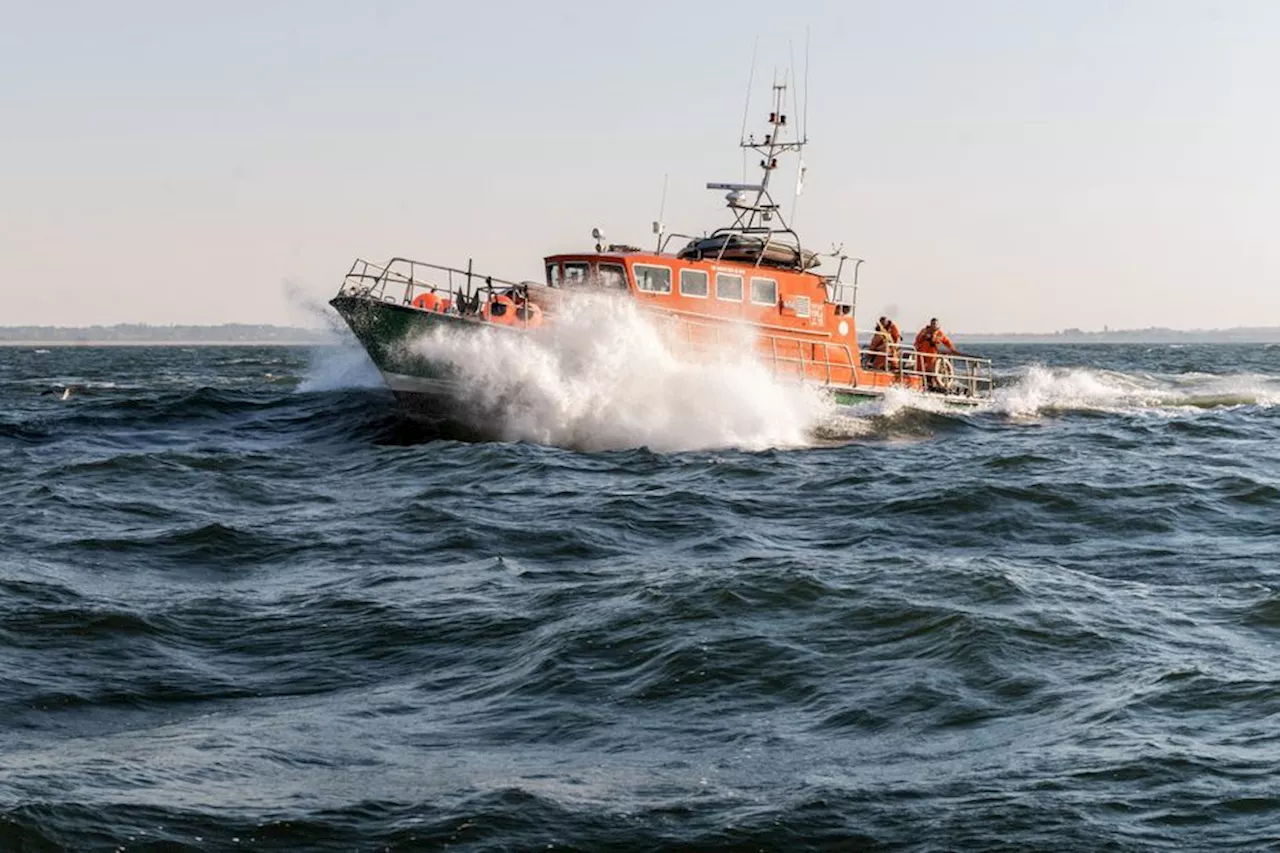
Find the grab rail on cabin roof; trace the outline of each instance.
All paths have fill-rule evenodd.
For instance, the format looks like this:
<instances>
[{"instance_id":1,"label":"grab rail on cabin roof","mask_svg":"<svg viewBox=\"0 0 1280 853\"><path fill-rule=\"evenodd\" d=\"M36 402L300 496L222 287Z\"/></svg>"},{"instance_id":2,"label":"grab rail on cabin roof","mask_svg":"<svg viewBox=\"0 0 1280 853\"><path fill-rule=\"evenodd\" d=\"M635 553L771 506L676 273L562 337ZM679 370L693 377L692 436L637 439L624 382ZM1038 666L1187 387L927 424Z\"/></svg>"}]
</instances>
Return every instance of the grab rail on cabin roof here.
<instances>
[{"instance_id":1,"label":"grab rail on cabin roof","mask_svg":"<svg viewBox=\"0 0 1280 853\"><path fill-rule=\"evenodd\" d=\"M671 239L678 237L690 241L708 240L717 236L737 234L750 235L789 234L794 238L796 247L800 246L800 239L797 232L791 228L777 228L765 226L755 226L751 227L739 226L724 226L699 236L689 235L678 232L665 233L659 245L659 253L663 252Z\"/></svg>"},{"instance_id":2,"label":"grab rail on cabin roof","mask_svg":"<svg viewBox=\"0 0 1280 853\"><path fill-rule=\"evenodd\" d=\"M685 234L678 232L670 232L663 235L658 247L658 254L663 254L666 250L666 246L672 238L680 238L690 242L708 238L705 234L701 237Z\"/></svg>"},{"instance_id":3,"label":"grab rail on cabin roof","mask_svg":"<svg viewBox=\"0 0 1280 853\"><path fill-rule=\"evenodd\" d=\"M659 253L665 250L666 245L672 236L681 236L691 241L710 240L722 235L727 238L733 235L763 236L764 239L752 265L758 268L762 266L766 254L772 246L784 246L795 250L798 262L797 271L806 272L810 269L804 265L805 254L799 234L790 227L777 228L769 226L751 226L735 225L718 228L701 238L696 238L673 234L665 236L659 245ZM725 239L719 250L711 259L715 262L723 262L725 253L729 250L729 240ZM781 235L789 235L794 242L774 238ZM708 259L709 252L701 259ZM810 253L816 258L816 254Z\"/></svg>"}]
</instances>

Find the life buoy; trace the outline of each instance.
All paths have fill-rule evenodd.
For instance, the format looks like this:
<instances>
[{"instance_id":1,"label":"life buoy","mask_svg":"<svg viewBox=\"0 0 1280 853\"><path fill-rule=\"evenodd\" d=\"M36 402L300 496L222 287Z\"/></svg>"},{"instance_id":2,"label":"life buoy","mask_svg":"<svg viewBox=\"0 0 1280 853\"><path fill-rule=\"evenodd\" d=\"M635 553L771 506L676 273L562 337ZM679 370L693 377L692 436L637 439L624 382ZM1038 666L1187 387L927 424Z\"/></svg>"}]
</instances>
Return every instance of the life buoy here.
<instances>
[{"instance_id":1,"label":"life buoy","mask_svg":"<svg viewBox=\"0 0 1280 853\"><path fill-rule=\"evenodd\" d=\"M516 324L531 329L540 327L543 321L543 313L540 307L535 304L526 302L518 306L515 312L516 320Z\"/></svg>"},{"instance_id":2,"label":"life buoy","mask_svg":"<svg viewBox=\"0 0 1280 853\"><path fill-rule=\"evenodd\" d=\"M503 295L496 295L486 302L481 313L484 320L501 325L516 325L519 321L516 316L516 305L510 297Z\"/></svg>"},{"instance_id":3,"label":"life buoy","mask_svg":"<svg viewBox=\"0 0 1280 853\"><path fill-rule=\"evenodd\" d=\"M420 294L412 300L413 307L426 311L438 311L443 310L440 305L443 300L435 291L429 291Z\"/></svg>"},{"instance_id":4,"label":"life buoy","mask_svg":"<svg viewBox=\"0 0 1280 853\"><path fill-rule=\"evenodd\" d=\"M943 393L952 393L955 371L951 359L945 356L937 356L935 362L933 382L936 391Z\"/></svg>"}]
</instances>

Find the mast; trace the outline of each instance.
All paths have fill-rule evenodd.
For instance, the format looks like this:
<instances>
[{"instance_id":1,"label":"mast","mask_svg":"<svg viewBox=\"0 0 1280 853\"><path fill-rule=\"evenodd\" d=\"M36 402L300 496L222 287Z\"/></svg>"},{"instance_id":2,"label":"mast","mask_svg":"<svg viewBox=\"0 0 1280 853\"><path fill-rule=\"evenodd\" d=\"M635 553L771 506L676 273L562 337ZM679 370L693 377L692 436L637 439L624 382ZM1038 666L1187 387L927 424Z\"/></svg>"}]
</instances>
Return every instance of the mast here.
<instances>
[{"instance_id":1,"label":"mast","mask_svg":"<svg viewBox=\"0 0 1280 853\"><path fill-rule=\"evenodd\" d=\"M745 151L752 151L760 157L761 178L757 184L709 182L706 187L713 190L727 190L726 201L735 218L732 225L717 230L715 234L735 233L763 237L766 245L792 244L799 251L799 237L786 221L770 190L771 175L778 167L780 157L793 152L799 154L808 141L802 134L787 140L788 128L787 102L788 84L785 74L780 82L776 77L772 85L772 108L768 117L769 130L760 141L752 134L740 139L739 147Z\"/></svg>"}]
</instances>

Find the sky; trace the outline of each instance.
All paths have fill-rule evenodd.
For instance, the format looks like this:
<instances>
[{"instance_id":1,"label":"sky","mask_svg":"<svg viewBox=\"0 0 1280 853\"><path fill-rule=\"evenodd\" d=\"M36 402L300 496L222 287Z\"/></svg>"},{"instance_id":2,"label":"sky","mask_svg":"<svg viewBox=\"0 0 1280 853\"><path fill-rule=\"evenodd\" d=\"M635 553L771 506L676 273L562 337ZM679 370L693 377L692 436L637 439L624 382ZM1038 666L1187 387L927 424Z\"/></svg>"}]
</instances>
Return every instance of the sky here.
<instances>
[{"instance_id":1,"label":"sky","mask_svg":"<svg viewBox=\"0 0 1280 853\"><path fill-rule=\"evenodd\" d=\"M590 249L593 226L615 241L652 246L651 222L660 215L670 230L697 234L726 223L722 194L704 190L705 182L743 180L739 135L755 55L749 131L764 128L770 77L794 71L802 94L809 31L806 179L794 222L808 245L866 259L860 273L860 326L888 308L909 328L937 315L949 330L985 332L1148 327L1205 328L1280 323L1280 109L1280 3L1273 0L843 0L839 2L383 2L65 1L5 4L0 59L0 325L224 322L317 324L353 260L407 256L513 279L540 278L543 255ZM779 172L780 202L790 211L793 178Z\"/></svg>"}]
</instances>

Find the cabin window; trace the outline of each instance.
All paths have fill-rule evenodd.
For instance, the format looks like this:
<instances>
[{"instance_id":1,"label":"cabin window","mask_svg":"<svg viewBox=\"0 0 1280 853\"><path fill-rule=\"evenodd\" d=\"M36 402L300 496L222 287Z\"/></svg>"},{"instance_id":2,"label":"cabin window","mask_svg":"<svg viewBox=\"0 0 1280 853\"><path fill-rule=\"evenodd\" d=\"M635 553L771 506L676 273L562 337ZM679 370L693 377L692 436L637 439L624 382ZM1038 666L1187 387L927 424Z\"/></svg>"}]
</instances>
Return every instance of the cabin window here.
<instances>
[{"instance_id":1,"label":"cabin window","mask_svg":"<svg viewBox=\"0 0 1280 853\"><path fill-rule=\"evenodd\" d=\"M704 298L708 295L708 275L705 271L685 269L680 271L680 295Z\"/></svg>"},{"instance_id":2,"label":"cabin window","mask_svg":"<svg viewBox=\"0 0 1280 853\"><path fill-rule=\"evenodd\" d=\"M587 279L589 270L589 264L584 262L566 262L564 265L564 280L566 285L579 285L585 283Z\"/></svg>"},{"instance_id":3,"label":"cabin window","mask_svg":"<svg viewBox=\"0 0 1280 853\"><path fill-rule=\"evenodd\" d=\"M751 303L759 305L777 305L777 282L772 279L752 277L751 282Z\"/></svg>"},{"instance_id":4,"label":"cabin window","mask_svg":"<svg viewBox=\"0 0 1280 853\"><path fill-rule=\"evenodd\" d=\"M723 273L716 273L716 297L722 300L741 301L743 297L743 277L739 275Z\"/></svg>"},{"instance_id":5,"label":"cabin window","mask_svg":"<svg viewBox=\"0 0 1280 853\"><path fill-rule=\"evenodd\" d=\"M558 264L546 264L546 279L549 287L559 287L561 283L560 268Z\"/></svg>"},{"instance_id":6,"label":"cabin window","mask_svg":"<svg viewBox=\"0 0 1280 853\"><path fill-rule=\"evenodd\" d=\"M641 291L645 292L667 294L671 293L672 285L672 276L670 268L664 267L635 264L633 268L635 275L637 288Z\"/></svg>"},{"instance_id":7,"label":"cabin window","mask_svg":"<svg viewBox=\"0 0 1280 853\"><path fill-rule=\"evenodd\" d=\"M600 284L607 289L617 289L626 290L627 286L625 270L623 266L615 264L602 264L598 265L598 275Z\"/></svg>"}]
</instances>

